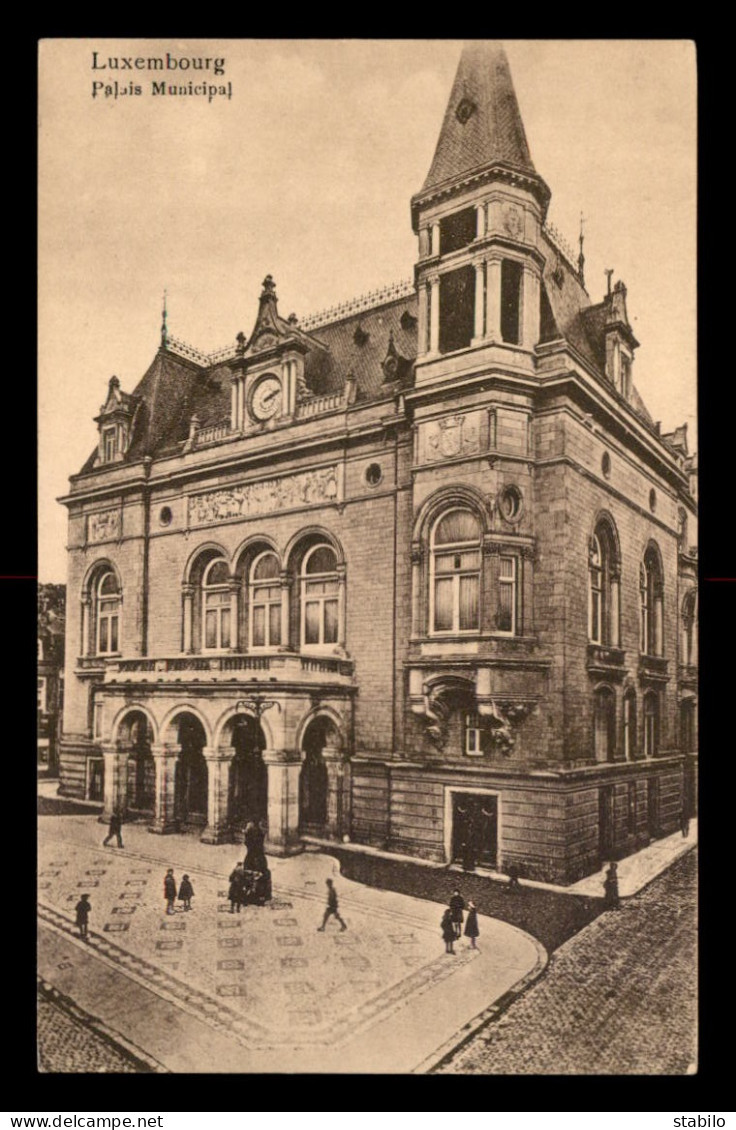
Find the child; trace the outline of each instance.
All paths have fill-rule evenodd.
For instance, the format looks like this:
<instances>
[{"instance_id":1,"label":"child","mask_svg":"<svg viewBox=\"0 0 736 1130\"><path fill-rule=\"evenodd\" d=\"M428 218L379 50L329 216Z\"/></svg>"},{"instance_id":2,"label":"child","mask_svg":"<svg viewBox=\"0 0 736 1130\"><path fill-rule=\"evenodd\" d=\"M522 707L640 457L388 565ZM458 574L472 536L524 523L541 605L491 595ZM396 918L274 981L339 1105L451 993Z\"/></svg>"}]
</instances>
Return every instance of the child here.
<instances>
[{"instance_id":1,"label":"child","mask_svg":"<svg viewBox=\"0 0 736 1130\"><path fill-rule=\"evenodd\" d=\"M477 949L476 942L479 932L477 910L473 902L469 900L468 907L468 912L464 932L465 936L470 938L470 949Z\"/></svg>"},{"instance_id":2,"label":"child","mask_svg":"<svg viewBox=\"0 0 736 1130\"><path fill-rule=\"evenodd\" d=\"M184 910L187 911L191 909L191 899L194 893L192 885L187 874L184 874L180 885L178 897L179 901L183 901L184 905Z\"/></svg>"},{"instance_id":3,"label":"child","mask_svg":"<svg viewBox=\"0 0 736 1130\"><path fill-rule=\"evenodd\" d=\"M88 918L91 908L89 901L89 894L82 894L80 900L76 906L76 923L79 928L80 936L87 941L88 931Z\"/></svg>"}]
</instances>

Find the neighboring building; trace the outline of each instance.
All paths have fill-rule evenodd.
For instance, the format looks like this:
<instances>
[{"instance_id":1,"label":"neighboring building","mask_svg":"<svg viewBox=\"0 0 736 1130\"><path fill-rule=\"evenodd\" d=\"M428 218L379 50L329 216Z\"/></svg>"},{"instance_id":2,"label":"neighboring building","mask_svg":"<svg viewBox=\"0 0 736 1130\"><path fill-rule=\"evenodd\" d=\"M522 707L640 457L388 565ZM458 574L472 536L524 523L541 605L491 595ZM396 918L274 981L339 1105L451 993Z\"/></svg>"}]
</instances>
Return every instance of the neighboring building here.
<instances>
[{"instance_id":1,"label":"neighboring building","mask_svg":"<svg viewBox=\"0 0 736 1130\"><path fill-rule=\"evenodd\" d=\"M57 776L59 769L59 746L63 701L65 606L65 586L57 584L40 584L37 593L37 764L40 769L45 769L50 776Z\"/></svg>"},{"instance_id":2,"label":"neighboring building","mask_svg":"<svg viewBox=\"0 0 736 1130\"><path fill-rule=\"evenodd\" d=\"M164 320L159 351L132 395L113 377L98 419L99 444L63 500L69 511L69 626L61 791L145 816L156 833L197 826L205 843L239 837L247 817L266 819L271 852L298 851L304 835L351 840L414 856L505 869L513 862L538 879L568 883L678 827L684 788L684 758L695 754L696 580L694 472L683 429L663 437L638 396L634 379L636 347L621 281L594 303L585 288L582 248L576 259L544 223L551 192L532 164L505 56L501 48L477 43L464 49L428 177L411 204L419 251L413 280L304 321L279 315L274 279L266 278L252 332L222 356L206 357L170 338Z\"/></svg>"}]
</instances>

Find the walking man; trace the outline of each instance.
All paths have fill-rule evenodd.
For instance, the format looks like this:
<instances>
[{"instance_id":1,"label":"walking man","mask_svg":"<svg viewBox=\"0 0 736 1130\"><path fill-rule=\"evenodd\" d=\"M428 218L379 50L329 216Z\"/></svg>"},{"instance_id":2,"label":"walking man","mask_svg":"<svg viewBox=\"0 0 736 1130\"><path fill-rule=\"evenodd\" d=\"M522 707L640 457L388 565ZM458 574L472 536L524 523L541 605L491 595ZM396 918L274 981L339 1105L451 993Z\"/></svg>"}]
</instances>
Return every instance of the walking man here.
<instances>
[{"instance_id":1,"label":"walking man","mask_svg":"<svg viewBox=\"0 0 736 1130\"><path fill-rule=\"evenodd\" d=\"M170 915L175 913L175 901L177 892L173 869L169 868L166 873L164 881L164 895L166 902L166 913Z\"/></svg>"},{"instance_id":2,"label":"walking man","mask_svg":"<svg viewBox=\"0 0 736 1130\"><path fill-rule=\"evenodd\" d=\"M605 876L604 885L604 898L606 907L618 910L620 906L619 888L618 883L617 866L617 862L611 862Z\"/></svg>"},{"instance_id":3,"label":"walking man","mask_svg":"<svg viewBox=\"0 0 736 1130\"><path fill-rule=\"evenodd\" d=\"M124 848L121 835L122 817L120 813L117 809L113 811L110 820L108 834L102 842L105 847L114 835L117 839L117 847Z\"/></svg>"},{"instance_id":4,"label":"walking man","mask_svg":"<svg viewBox=\"0 0 736 1130\"><path fill-rule=\"evenodd\" d=\"M683 838L687 838L689 834L690 818L686 807L683 805L680 818L681 830Z\"/></svg>"},{"instance_id":5,"label":"walking man","mask_svg":"<svg viewBox=\"0 0 736 1130\"><path fill-rule=\"evenodd\" d=\"M340 915L338 909L338 897L332 881L329 877L326 881L327 889L327 906L324 915L322 925L318 927L318 931L324 931L327 922L330 916L334 916L341 925L341 930L344 931L348 928Z\"/></svg>"},{"instance_id":6,"label":"walking man","mask_svg":"<svg viewBox=\"0 0 736 1130\"><path fill-rule=\"evenodd\" d=\"M91 908L89 901L89 894L82 894L79 901L76 906L76 923L79 929L81 938L87 941L88 933L88 919Z\"/></svg>"}]
</instances>

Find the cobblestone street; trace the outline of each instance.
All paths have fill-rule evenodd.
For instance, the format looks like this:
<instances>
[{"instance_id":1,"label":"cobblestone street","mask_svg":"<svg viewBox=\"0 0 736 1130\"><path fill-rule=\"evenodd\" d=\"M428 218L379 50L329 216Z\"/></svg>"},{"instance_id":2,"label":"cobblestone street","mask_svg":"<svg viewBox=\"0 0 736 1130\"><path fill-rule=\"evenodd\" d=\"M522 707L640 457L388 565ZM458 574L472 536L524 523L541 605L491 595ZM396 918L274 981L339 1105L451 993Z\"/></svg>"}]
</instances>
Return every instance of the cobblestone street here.
<instances>
[{"instance_id":1,"label":"cobblestone street","mask_svg":"<svg viewBox=\"0 0 736 1130\"><path fill-rule=\"evenodd\" d=\"M619 911L607 911L560 948L551 958L546 974L496 1021L482 1030L440 1070L446 1073L514 1074L643 1074L684 1075L694 1071L697 1060L696 1028L697 1018L696 890L697 850L692 850L636 896L623 902Z\"/></svg>"},{"instance_id":2,"label":"cobblestone street","mask_svg":"<svg viewBox=\"0 0 736 1130\"><path fill-rule=\"evenodd\" d=\"M41 1072L106 1073L136 1073L140 1068L110 1043L91 1031L88 1026L70 1016L68 1012L39 993L37 1011L38 1065Z\"/></svg>"},{"instance_id":3,"label":"cobblestone street","mask_svg":"<svg viewBox=\"0 0 736 1130\"><path fill-rule=\"evenodd\" d=\"M338 1070L375 1070L376 1055L384 1056L382 1070L409 1070L504 991L543 967L546 954L538 943L511 926L481 916L481 950L472 952L464 938L455 957L446 956L439 929L441 906L394 893L371 890L342 877L335 859L314 851L288 860L272 860L274 899L264 907L245 906L240 914L231 914L227 896L227 875L243 849L233 845L205 846L187 836L151 837L144 825L125 825L125 850L100 845L105 831L93 815L40 816L39 895L44 978L115 1029L121 1018L102 1014L110 1005L110 987L99 970L111 968L240 1046L240 1070L306 1069L316 1052L324 1064L333 1048ZM166 916L162 885L164 865L174 865L177 881L188 871L195 890L192 910ZM334 921L320 934L327 876L334 876L348 930L342 933ZM73 911L82 891L90 893L91 910L89 943L79 941ZM139 1016L131 1017L134 1044L161 1058L141 1034ZM169 1070L181 1069L171 1062L171 1040L164 1048ZM204 1054L199 1070L211 1069ZM398 1043L387 1042L389 1029Z\"/></svg>"}]
</instances>

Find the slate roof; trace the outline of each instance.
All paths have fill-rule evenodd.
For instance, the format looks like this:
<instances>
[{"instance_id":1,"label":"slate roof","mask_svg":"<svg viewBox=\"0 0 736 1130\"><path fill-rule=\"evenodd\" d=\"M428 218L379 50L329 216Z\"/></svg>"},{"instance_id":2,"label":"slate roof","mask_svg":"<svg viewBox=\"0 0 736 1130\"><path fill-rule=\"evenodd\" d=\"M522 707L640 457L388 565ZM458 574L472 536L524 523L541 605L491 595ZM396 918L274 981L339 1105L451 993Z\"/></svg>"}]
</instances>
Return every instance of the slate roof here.
<instances>
[{"instance_id":1,"label":"slate roof","mask_svg":"<svg viewBox=\"0 0 736 1130\"><path fill-rule=\"evenodd\" d=\"M477 41L465 45L460 59L433 160L421 194L483 166L501 163L530 175L536 176L514 90L507 58L502 46L495 42Z\"/></svg>"}]
</instances>

